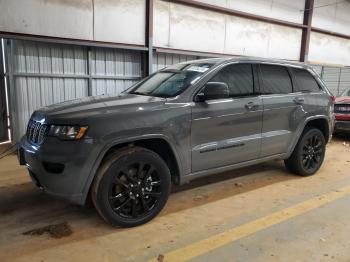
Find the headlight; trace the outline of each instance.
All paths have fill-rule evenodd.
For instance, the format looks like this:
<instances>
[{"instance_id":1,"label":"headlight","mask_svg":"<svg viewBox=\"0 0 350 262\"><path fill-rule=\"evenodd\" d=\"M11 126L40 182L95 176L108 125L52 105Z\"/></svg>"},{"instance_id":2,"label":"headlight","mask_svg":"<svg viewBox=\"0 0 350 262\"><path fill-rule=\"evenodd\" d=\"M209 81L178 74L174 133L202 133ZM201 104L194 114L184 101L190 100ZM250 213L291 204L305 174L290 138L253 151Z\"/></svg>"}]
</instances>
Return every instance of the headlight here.
<instances>
[{"instance_id":1,"label":"headlight","mask_svg":"<svg viewBox=\"0 0 350 262\"><path fill-rule=\"evenodd\" d=\"M86 132L88 128L87 126L69 126L55 125L51 125L50 128L48 135L51 136L56 137L62 140L78 140L82 138Z\"/></svg>"}]
</instances>

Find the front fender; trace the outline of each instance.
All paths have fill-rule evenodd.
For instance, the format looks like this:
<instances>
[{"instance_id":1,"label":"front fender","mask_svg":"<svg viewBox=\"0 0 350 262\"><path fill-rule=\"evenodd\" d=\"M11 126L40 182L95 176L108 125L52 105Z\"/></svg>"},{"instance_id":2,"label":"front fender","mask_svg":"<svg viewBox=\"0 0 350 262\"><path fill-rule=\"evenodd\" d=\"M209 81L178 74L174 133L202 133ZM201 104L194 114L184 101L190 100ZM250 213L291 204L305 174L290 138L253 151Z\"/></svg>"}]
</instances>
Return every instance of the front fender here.
<instances>
[{"instance_id":1,"label":"front fender","mask_svg":"<svg viewBox=\"0 0 350 262\"><path fill-rule=\"evenodd\" d=\"M103 159L108 151L113 147L117 145L130 143L135 142L142 140L153 139L162 139L166 141L169 145L174 154L181 174L183 173L184 168L182 164L181 157L177 149L173 146L174 144L169 137L163 134L147 134L141 135L131 136L110 140L104 144L98 155L88 176L85 184L83 188L82 197L82 203L85 203L92 183L100 165L101 165Z\"/></svg>"}]
</instances>

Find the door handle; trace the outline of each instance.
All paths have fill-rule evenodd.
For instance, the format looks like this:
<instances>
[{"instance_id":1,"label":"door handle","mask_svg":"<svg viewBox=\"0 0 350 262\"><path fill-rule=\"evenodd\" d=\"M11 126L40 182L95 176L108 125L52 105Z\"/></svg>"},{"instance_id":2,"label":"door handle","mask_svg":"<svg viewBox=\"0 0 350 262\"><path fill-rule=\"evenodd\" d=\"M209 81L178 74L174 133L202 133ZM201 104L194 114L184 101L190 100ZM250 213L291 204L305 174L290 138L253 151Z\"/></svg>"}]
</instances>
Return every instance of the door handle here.
<instances>
[{"instance_id":1,"label":"door handle","mask_svg":"<svg viewBox=\"0 0 350 262\"><path fill-rule=\"evenodd\" d=\"M254 109L257 105L253 102L248 102L245 106L247 110L250 110Z\"/></svg>"},{"instance_id":2,"label":"door handle","mask_svg":"<svg viewBox=\"0 0 350 262\"><path fill-rule=\"evenodd\" d=\"M295 99L294 97L294 101L293 99L294 103L299 104L303 104L305 101L306 100L302 97L296 97Z\"/></svg>"}]
</instances>

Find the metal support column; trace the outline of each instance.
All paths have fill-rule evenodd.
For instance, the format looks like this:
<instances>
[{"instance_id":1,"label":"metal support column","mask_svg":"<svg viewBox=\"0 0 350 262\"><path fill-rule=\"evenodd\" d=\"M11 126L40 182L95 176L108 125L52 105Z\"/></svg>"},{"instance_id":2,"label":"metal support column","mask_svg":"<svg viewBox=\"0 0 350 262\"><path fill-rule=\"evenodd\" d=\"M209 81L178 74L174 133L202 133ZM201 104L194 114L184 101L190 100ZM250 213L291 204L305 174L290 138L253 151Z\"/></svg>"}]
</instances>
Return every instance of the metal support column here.
<instances>
[{"instance_id":1,"label":"metal support column","mask_svg":"<svg viewBox=\"0 0 350 262\"><path fill-rule=\"evenodd\" d=\"M338 82L337 87L337 96L340 95L341 92L340 91L341 75L342 73L342 68L339 68Z\"/></svg>"},{"instance_id":2,"label":"metal support column","mask_svg":"<svg viewBox=\"0 0 350 262\"><path fill-rule=\"evenodd\" d=\"M308 62L308 57L310 40L310 36L312 23L312 19L314 4L314 0L305 0L304 16L303 21L303 25L307 27L302 29L301 49L300 50L300 61L303 62Z\"/></svg>"},{"instance_id":3,"label":"metal support column","mask_svg":"<svg viewBox=\"0 0 350 262\"><path fill-rule=\"evenodd\" d=\"M146 0L146 21L145 40L146 45L148 48L147 57L145 57L146 61L147 61L145 64L146 68L145 69L146 75L148 75L152 74L153 70L153 0Z\"/></svg>"},{"instance_id":4,"label":"metal support column","mask_svg":"<svg viewBox=\"0 0 350 262\"><path fill-rule=\"evenodd\" d=\"M7 70L9 82L8 88L9 104L10 126L11 137L13 138L13 141L18 141L20 137L20 134L18 134L17 129L16 122L17 124L16 105L15 107L16 99L16 88L14 78L14 43L15 40L10 39L12 40L6 40L5 43L5 50L7 66Z\"/></svg>"},{"instance_id":5,"label":"metal support column","mask_svg":"<svg viewBox=\"0 0 350 262\"><path fill-rule=\"evenodd\" d=\"M6 89L6 71L5 60L3 56L4 52L3 40L4 39L0 38L0 143L7 141L9 139L8 134L8 111Z\"/></svg>"},{"instance_id":6,"label":"metal support column","mask_svg":"<svg viewBox=\"0 0 350 262\"><path fill-rule=\"evenodd\" d=\"M91 47L88 47L87 50L87 56L88 60L87 65L88 81L88 96L92 96L92 59L91 54L92 56Z\"/></svg>"}]
</instances>

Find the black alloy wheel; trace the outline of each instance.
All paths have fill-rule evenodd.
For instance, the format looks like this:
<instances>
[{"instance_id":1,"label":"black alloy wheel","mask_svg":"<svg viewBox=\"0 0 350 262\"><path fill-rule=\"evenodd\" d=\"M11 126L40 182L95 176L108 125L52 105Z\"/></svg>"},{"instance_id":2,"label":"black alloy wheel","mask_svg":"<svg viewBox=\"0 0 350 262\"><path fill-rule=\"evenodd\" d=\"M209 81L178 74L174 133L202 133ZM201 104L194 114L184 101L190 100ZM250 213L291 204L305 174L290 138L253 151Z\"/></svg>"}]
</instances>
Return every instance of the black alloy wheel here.
<instances>
[{"instance_id":1,"label":"black alloy wheel","mask_svg":"<svg viewBox=\"0 0 350 262\"><path fill-rule=\"evenodd\" d=\"M109 223L114 226L131 227L143 224L155 217L162 209L166 203L170 192L171 180L170 171L167 165L161 157L154 152L144 148L138 147L129 147L121 149L107 157L103 162L94 180L91 192L92 199L95 206L100 215Z\"/></svg>"},{"instance_id":2,"label":"black alloy wheel","mask_svg":"<svg viewBox=\"0 0 350 262\"><path fill-rule=\"evenodd\" d=\"M303 146L302 151L302 160L303 168L306 170L311 171L319 166L322 158L323 150L323 144L318 134L316 133L317 134L313 134L308 137L307 138Z\"/></svg>"},{"instance_id":3,"label":"black alloy wheel","mask_svg":"<svg viewBox=\"0 0 350 262\"><path fill-rule=\"evenodd\" d=\"M109 193L109 203L114 212L123 217L132 218L137 218L143 216L152 210L155 206L159 198L162 194L161 189L161 184L162 182L157 171L153 165L142 162L137 162L117 171L113 181L110 186Z\"/></svg>"},{"instance_id":4,"label":"black alloy wheel","mask_svg":"<svg viewBox=\"0 0 350 262\"><path fill-rule=\"evenodd\" d=\"M289 158L285 160L285 164L288 170L289 170L295 174L302 176L309 176L315 174L322 164L323 163L326 149L326 143L325 138L322 132L318 128L309 127L304 131L295 147L293 152Z\"/></svg>"}]
</instances>

